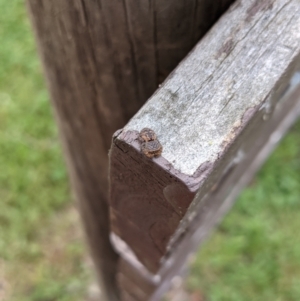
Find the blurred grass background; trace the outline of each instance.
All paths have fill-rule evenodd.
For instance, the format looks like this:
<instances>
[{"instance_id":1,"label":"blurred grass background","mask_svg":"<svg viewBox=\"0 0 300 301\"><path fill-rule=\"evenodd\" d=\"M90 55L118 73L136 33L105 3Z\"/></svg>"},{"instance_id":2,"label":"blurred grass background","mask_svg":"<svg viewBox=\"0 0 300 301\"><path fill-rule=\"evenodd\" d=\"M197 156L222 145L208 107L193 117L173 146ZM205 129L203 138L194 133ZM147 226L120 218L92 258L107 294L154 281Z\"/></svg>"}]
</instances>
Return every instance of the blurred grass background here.
<instances>
[{"instance_id":1,"label":"blurred grass background","mask_svg":"<svg viewBox=\"0 0 300 301\"><path fill-rule=\"evenodd\" d=\"M83 243L77 213L71 200L56 127L51 113L48 94L44 82L23 0L14 0L10 1L0 0L0 156L0 291L10 296L7 300L48 300L82 300L89 280L89 265Z\"/></svg>"},{"instance_id":2,"label":"blurred grass background","mask_svg":"<svg viewBox=\"0 0 300 301\"><path fill-rule=\"evenodd\" d=\"M88 292L92 279L91 264L84 245L78 215L70 196L67 177L58 140L57 130L51 112L48 94L43 80L31 30L24 6L23 0L0 1L0 194L0 300L18 301L83 300L91 300ZM236 205L197 255L186 285L189 291L200 300L225 301L268 301L300 301L300 215L300 123L297 123L285 138L252 183L241 196Z\"/></svg>"}]
</instances>

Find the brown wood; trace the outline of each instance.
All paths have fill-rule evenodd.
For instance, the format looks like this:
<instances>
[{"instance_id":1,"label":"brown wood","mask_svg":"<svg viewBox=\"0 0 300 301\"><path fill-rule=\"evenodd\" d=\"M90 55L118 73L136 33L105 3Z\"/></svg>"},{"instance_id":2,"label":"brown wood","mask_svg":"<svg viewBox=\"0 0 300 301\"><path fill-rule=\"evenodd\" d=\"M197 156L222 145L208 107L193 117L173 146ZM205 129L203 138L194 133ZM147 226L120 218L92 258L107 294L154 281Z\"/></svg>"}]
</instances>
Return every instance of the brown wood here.
<instances>
[{"instance_id":1,"label":"brown wood","mask_svg":"<svg viewBox=\"0 0 300 301\"><path fill-rule=\"evenodd\" d=\"M176 171L172 169L173 173L166 169L168 164L162 157L155 159L156 164L149 158L140 151L141 144L138 140L138 133L130 132L125 132L115 136L112 149L110 154L111 158L111 218L113 231L129 244L134 251L139 260L153 273L157 272L160 266L159 261L166 252L166 248L170 237L174 232L189 205L193 199L196 191L191 185L187 187L186 182L179 179L176 175Z\"/></svg>"},{"instance_id":2,"label":"brown wood","mask_svg":"<svg viewBox=\"0 0 300 301\"><path fill-rule=\"evenodd\" d=\"M217 0L213 5L207 0L180 1L162 0L136 1L132 0L112 1L107 0L97 1L76 0L71 2L66 0L27 0L27 5L35 32L56 117L59 127L72 184L77 197L88 240L99 276L103 283L102 290L107 300L118 300L115 279L117 256L111 247L108 236L109 230L107 212L107 173L108 165L107 154L111 141L112 134L126 123L155 90L160 82L165 78L230 4L233 0Z\"/></svg>"},{"instance_id":3,"label":"brown wood","mask_svg":"<svg viewBox=\"0 0 300 301\"><path fill-rule=\"evenodd\" d=\"M230 207L238 193L262 163L268 154L300 112L299 90L300 80L300 38L299 34L300 18L300 4L298 0L242 0L230 9L180 64L158 90L122 130L115 133L110 154L110 177L111 181L110 198L112 231L120 254L128 264L148 270L148 278L156 284L152 295L144 300L159 300L172 278L181 272L183 264L198 241L202 242L211 229ZM162 145L162 156L151 158L143 153L143 143L139 138L142 128L151 128ZM128 247L126 253L118 246L118 240ZM131 293L126 285L124 289Z\"/></svg>"}]
</instances>

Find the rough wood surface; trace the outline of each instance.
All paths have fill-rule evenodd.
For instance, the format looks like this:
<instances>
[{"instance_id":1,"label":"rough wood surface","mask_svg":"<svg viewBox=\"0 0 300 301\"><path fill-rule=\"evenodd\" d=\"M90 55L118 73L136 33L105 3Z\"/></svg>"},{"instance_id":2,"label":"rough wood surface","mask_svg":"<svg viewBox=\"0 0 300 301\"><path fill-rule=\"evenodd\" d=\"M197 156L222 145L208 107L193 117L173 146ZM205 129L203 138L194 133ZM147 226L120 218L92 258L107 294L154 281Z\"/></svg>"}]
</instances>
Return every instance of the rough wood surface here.
<instances>
[{"instance_id":1,"label":"rough wood surface","mask_svg":"<svg viewBox=\"0 0 300 301\"><path fill-rule=\"evenodd\" d=\"M110 301L117 298L114 278L116 273L117 257L110 245L108 236L107 179L108 162L107 155L113 133L127 122L155 90L160 82L164 79L217 19L228 7L232 0L216 0L211 4L206 0L177 0L143 1L124 0L120 1L98 0L93 1L77 0L71 2L66 0L26 0L37 39L40 54L44 64L46 76L69 167L72 183L78 199L88 238L99 275L105 284L102 289Z\"/></svg>"},{"instance_id":2,"label":"rough wood surface","mask_svg":"<svg viewBox=\"0 0 300 301\"><path fill-rule=\"evenodd\" d=\"M189 250L180 248L197 215L201 228L201 238L190 235L188 239L199 241L225 212L223 204L240 178L259 154L278 124L294 109L298 99L286 97L290 92L289 87L293 86L290 80L299 68L300 44L300 4L298 0L244 0L236 2L167 79L160 88L122 130L115 133L111 151L111 222L114 233L126 242L137 258L151 273L159 275L165 285L180 267ZM138 138L140 131L145 127L153 129L163 147L162 156L152 159L145 156L141 151L141 144ZM182 249L181 257L171 256L177 249Z\"/></svg>"},{"instance_id":3,"label":"rough wood surface","mask_svg":"<svg viewBox=\"0 0 300 301\"><path fill-rule=\"evenodd\" d=\"M159 300L163 294L168 288L173 278L177 275L185 268L184 264L187 260L197 249L210 233L212 229L228 211L243 188L249 184L255 174L268 157L291 126L300 116L300 72L299 72L296 86L290 89L287 95L280 99L281 103L273 112L265 126L246 131L245 136L241 137L242 143L239 144L238 151L226 154L222 161L228 163L220 170L216 168L216 174L221 174L221 178L216 181L211 177L212 183L207 182L208 187L213 183L213 189L200 189L193 202L191 208L194 208L187 215L187 225L178 228L181 238L173 248L169 256L165 257L157 276L161 280L152 295L148 300L153 301ZM184 229L184 235L181 234ZM260 134L256 135L259 130ZM244 149L248 150L243 153ZM254 120L254 124L258 119Z\"/></svg>"},{"instance_id":4,"label":"rough wood surface","mask_svg":"<svg viewBox=\"0 0 300 301\"><path fill-rule=\"evenodd\" d=\"M299 35L298 10L293 11L294 7L298 7L298 2L278 1L255 1L237 2L237 7L226 15L197 46L191 54L180 65L171 76L147 103L125 127L123 131L139 131L146 126L153 129L157 134L164 148L163 157L173 164L174 168L191 177L202 163L215 161L218 155L232 139L232 129L240 127L244 113L258 105L263 101L279 79L282 71L292 61L297 53L299 41ZM263 80L267 75L269 80Z\"/></svg>"}]
</instances>

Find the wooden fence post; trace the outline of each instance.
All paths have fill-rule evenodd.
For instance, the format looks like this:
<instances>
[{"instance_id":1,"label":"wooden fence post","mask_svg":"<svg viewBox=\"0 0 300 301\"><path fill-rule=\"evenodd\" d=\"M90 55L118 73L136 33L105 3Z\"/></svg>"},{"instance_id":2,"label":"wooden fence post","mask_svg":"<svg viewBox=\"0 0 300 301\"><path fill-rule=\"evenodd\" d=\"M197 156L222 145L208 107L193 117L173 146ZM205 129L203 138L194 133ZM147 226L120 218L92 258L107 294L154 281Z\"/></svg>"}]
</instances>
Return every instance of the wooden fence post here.
<instances>
[{"instance_id":1,"label":"wooden fence post","mask_svg":"<svg viewBox=\"0 0 300 301\"><path fill-rule=\"evenodd\" d=\"M218 18L228 7L232 0L221 0L215 1L199 0L187 1L159 0L140 1L128 0L119 1L115 0L90 1L84 0L69 1L65 0L27 0L28 8L36 35L38 47L43 63L49 90L60 132L73 188L77 197L88 240L105 297L109 301L118 300L118 294L115 281L117 257L110 244L109 237L107 194L108 183L107 178L108 163L107 154L113 133L131 118L155 90L160 82L164 79Z\"/></svg>"},{"instance_id":2,"label":"wooden fence post","mask_svg":"<svg viewBox=\"0 0 300 301\"><path fill-rule=\"evenodd\" d=\"M300 114L300 4L298 0L241 0L228 11L171 74L157 91L124 128L115 133L110 153L111 209L112 236L122 258L119 268L119 280L124 300L160 300L173 278L179 275L188 256L207 235L211 229L229 209L240 190L245 186L289 127ZM146 127L149 134L144 133Z\"/></svg>"}]
</instances>

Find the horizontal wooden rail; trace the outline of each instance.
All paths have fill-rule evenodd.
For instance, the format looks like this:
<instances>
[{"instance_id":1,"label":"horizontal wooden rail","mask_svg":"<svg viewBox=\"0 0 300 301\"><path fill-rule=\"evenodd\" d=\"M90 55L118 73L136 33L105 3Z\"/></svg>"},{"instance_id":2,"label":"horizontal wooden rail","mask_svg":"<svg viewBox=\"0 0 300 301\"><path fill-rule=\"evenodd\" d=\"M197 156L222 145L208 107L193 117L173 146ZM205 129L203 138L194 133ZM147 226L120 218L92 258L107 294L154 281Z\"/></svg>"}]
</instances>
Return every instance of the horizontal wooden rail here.
<instances>
[{"instance_id":1,"label":"horizontal wooden rail","mask_svg":"<svg viewBox=\"0 0 300 301\"><path fill-rule=\"evenodd\" d=\"M123 129L114 135L110 156L110 210L114 244L123 258L120 264L119 279L128 300L159 300L168 287L173 277L180 274L188 256L207 235L211 229L227 211L242 188L246 185L284 133L300 113L300 72L300 4L298 0L243 0L236 3L218 22ZM144 127L153 130L148 136L140 135ZM161 144L162 148L161 156L159 149Z\"/></svg>"}]
</instances>

